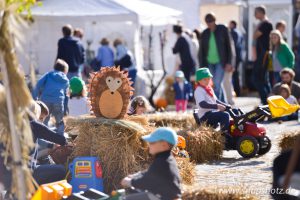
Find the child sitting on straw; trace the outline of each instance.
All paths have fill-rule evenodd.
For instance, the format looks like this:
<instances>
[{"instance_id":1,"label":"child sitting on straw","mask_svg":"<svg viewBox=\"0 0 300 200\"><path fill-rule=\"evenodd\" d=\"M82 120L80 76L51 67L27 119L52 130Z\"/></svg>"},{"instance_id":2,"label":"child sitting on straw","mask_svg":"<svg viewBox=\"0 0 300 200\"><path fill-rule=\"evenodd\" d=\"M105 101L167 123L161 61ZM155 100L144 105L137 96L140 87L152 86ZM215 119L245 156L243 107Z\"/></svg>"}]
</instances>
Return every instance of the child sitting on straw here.
<instances>
[{"instance_id":1,"label":"child sitting on straw","mask_svg":"<svg viewBox=\"0 0 300 200\"><path fill-rule=\"evenodd\" d=\"M149 102L145 97L141 96L137 96L133 98L130 105L129 112L128 114L131 115L141 115L151 111L152 110Z\"/></svg>"},{"instance_id":2,"label":"child sitting on straw","mask_svg":"<svg viewBox=\"0 0 300 200\"><path fill-rule=\"evenodd\" d=\"M155 195L160 196L162 200L172 200L177 199L181 197L181 182L177 166L176 161L171 152L172 148L177 144L177 135L175 131L170 128L162 127L157 129L149 135L144 136L141 138L149 143L149 153L155 157L153 162L147 171L128 176L123 179L121 183L123 187L133 187L137 189L143 190L147 190Z\"/></svg>"},{"instance_id":3,"label":"child sitting on straw","mask_svg":"<svg viewBox=\"0 0 300 200\"><path fill-rule=\"evenodd\" d=\"M33 97L36 101L38 99L44 102L47 106L49 110L49 116L45 119L45 123L47 126L51 115L55 117L57 132L62 135L64 131L64 124L63 120L65 108L64 103L65 105L65 99L67 99L67 92L69 85L69 81L66 75L68 72L69 67L67 63L61 59L57 59L57 60L54 66L54 71L49 72L44 75L37 83L36 87L33 92Z\"/></svg>"},{"instance_id":4,"label":"child sitting on straw","mask_svg":"<svg viewBox=\"0 0 300 200\"><path fill-rule=\"evenodd\" d=\"M68 103L69 111L69 115L75 117L81 115L88 114L90 113L89 109L90 110L87 103L87 96L86 98L87 93L85 83L81 78L77 77L74 77L70 79L70 99Z\"/></svg>"},{"instance_id":5,"label":"child sitting on straw","mask_svg":"<svg viewBox=\"0 0 300 200\"><path fill-rule=\"evenodd\" d=\"M183 72L179 70L180 71L176 71L175 76L175 82L173 85L173 86L175 93L175 98L176 110L177 112L181 111L185 112L187 108L187 104L190 97L192 97L192 90L191 86L189 82L185 80L184 74Z\"/></svg>"},{"instance_id":6,"label":"child sitting on straw","mask_svg":"<svg viewBox=\"0 0 300 200\"><path fill-rule=\"evenodd\" d=\"M196 71L196 88L194 93L194 97L197 105L199 109L198 112L198 117L200 122L205 122L209 125L213 127L217 127L219 122L222 131L225 135L229 135L229 122L230 118L229 114L225 110L228 105L218 100L211 86L212 77L213 77L208 68L201 68Z\"/></svg>"}]
</instances>

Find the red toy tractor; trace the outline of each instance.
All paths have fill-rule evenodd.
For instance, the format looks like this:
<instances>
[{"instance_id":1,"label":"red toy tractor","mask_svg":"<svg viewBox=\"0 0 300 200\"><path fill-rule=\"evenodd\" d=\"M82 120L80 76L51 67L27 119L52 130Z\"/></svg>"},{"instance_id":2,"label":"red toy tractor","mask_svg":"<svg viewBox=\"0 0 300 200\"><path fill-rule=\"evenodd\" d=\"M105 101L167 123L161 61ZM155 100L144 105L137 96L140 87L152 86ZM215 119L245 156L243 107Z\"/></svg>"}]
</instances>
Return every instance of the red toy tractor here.
<instances>
[{"instance_id":1,"label":"red toy tractor","mask_svg":"<svg viewBox=\"0 0 300 200\"><path fill-rule=\"evenodd\" d=\"M251 158L258 154L258 155L262 155L266 153L270 150L271 146L271 141L266 135L266 129L262 126L255 122L264 117L270 117L271 115L270 111L268 106L260 106L252 111L245 113L239 109L233 109L228 107L226 110L231 116L230 125L230 136L225 135L226 141L225 146L227 150L237 150L240 155L245 158ZM198 117L198 109L194 109L194 117L197 123L198 124L202 124Z\"/></svg>"}]
</instances>

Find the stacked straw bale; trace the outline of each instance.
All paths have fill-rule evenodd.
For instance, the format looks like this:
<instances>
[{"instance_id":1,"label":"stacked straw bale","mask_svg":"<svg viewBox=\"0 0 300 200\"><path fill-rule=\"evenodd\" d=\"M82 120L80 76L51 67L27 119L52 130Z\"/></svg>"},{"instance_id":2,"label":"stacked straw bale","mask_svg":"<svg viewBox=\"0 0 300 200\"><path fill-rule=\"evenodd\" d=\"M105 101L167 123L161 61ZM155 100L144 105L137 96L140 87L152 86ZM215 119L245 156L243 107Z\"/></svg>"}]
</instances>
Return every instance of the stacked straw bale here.
<instances>
[{"instance_id":1,"label":"stacked straw bale","mask_svg":"<svg viewBox=\"0 0 300 200\"><path fill-rule=\"evenodd\" d=\"M187 113L180 114L180 115L174 112L175 113L167 112L162 112L164 113L160 113L150 114L146 115L150 124L152 124L156 127L162 127L166 126L174 128L175 130L179 130L188 129L196 126L196 124L192 114L185 114Z\"/></svg>"},{"instance_id":2,"label":"stacked straw bale","mask_svg":"<svg viewBox=\"0 0 300 200\"><path fill-rule=\"evenodd\" d=\"M80 118L67 122L70 124L77 124L76 126L79 130L79 134L75 141L75 147L72 157L85 156L97 156L100 158L103 168L104 182L106 193L116 188L120 188L119 184L122 178L127 175L143 169L147 165L149 158L145 145L139 138L147 132L142 127L135 123L123 120L113 120L101 118Z\"/></svg>"},{"instance_id":3,"label":"stacked straw bale","mask_svg":"<svg viewBox=\"0 0 300 200\"><path fill-rule=\"evenodd\" d=\"M186 143L187 143L186 149L188 152L192 161L196 162L197 164L200 163L218 160L222 157L224 146L225 140L221 133L212 128L205 125L200 125L199 127L184 131L179 131L178 134L182 136L186 139Z\"/></svg>"},{"instance_id":4,"label":"stacked straw bale","mask_svg":"<svg viewBox=\"0 0 300 200\"><path fill-rule=\"evenodd\" d=\"M281 149L281 152L289 150L293 148L294 147L297 140L300 136L300 132L298 131L291 131L293 132L288 132L282 135L280 139L279 145Z\"/></svg>"},{"instance_id":5,"label":"stacked straw bale","mask_svg":"<svg viewBox=\"0 0 300 200\"><path fill-rule=\"evenodd\" d=\"M228 190L228 192L223 192L225 191L224 189L226 188L210 188L206 189L201 189L187 190L183 192L183 196L182 199L185 200L258 200L259 198L251 194L252 195L248 194L242 193L240 192L243 191L243 188L235 188L237 192L230 192L233 190Z\"/></svg>"},{"instance_id":6,"label":"stacked straw bale","mask_svg":"<svg viewBox=\"0 0 300 200\"><path fill-rule=\"evenodd\" d=\"M87 117L82 118L68 118L67 125L71 131L78 129L79 134L75 141L75 146L72 157L85 156L96 156L100 158L103 167L104 185L105 191L108 192L121 187L120 184L121 179L128 175L148 168L152 160L148 153L147 144L140 139L143 135L148 134L156 128L144 125L144 127L132 121L145 122L142 118L131 117L126 120L114 120L101 118ZM184 184L193 184L195 173L195 164L192 163L187 159L176 158L182 179Z\"/></svg>"}]
</instances>

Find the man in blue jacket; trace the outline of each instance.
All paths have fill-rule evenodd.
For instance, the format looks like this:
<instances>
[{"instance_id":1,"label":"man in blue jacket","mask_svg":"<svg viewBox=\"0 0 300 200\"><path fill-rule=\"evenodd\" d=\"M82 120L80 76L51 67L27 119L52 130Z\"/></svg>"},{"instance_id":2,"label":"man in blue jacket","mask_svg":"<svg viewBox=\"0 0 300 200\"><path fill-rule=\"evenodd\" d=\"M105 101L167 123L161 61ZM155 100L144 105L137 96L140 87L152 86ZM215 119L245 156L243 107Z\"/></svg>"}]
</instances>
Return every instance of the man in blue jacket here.
<instances>
[{"instance_id":1,"label":"man in blue jacket","mask_svg":"<svg viewBox=\"0 0 300 200\"><path fill-rule=\"evenodd\" d=\"M57 131L57 132L63 135L64 129L64 124L63 119L65 108L64 109L65 100L67 97L67 91L69 87L69 81L66 75L68 72L68 64L64 61L58 58L54 66L54 70L45 74L41 78L38 82L35 89L33 91L33 98L36 100L40 100L46 104L49 110L49 116L45 119L44 123L47 125L50 119L51 114L55 118Z\"/></svg>"},{"instance_id":2,"label":"man in blue jacket","mask_svg":"<svg viewBox=\"0 0 300 200\"><path fill-rule=\"evenodd\" d=\"M73 29L71 25L64 25L62 29L63 37L58 42L58 46L57 59L61 59L65 61L69 66L69 71L67 75L67 76L70 80L73 76L81 77L80 71L80 67L84 62L85 55L84 48L80 41L71 36L72 35Z\"/></svg>"}]
</instances>

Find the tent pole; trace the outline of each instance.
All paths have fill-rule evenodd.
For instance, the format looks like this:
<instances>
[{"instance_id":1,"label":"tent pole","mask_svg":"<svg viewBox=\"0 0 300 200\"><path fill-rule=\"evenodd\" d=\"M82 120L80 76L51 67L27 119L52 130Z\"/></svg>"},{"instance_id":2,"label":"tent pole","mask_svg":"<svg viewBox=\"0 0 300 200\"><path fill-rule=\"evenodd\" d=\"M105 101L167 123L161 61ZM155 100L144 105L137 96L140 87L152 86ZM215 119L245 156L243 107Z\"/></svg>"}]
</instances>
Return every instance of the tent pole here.
<instances>
[{"instance_id":1,"label":"tent pole","mask_svg":"<svg viewBox=\"0 0 300 200\"><path fill-rule=\"evenodd\" d=\"M9 79L7 70L5 65L4 64L2 55L1 54L0 61L0 66L3 76L3 81L6 93L6 103L8 111L9 123L11 138L12 142L13 156L13 165L12 169L16 172L15 176L17 180L17 198L20 200L25 200L26 198L26 188L25 177L22 168L22 156L20 144L20 139L18 134L17 133L13 107L12 100L11 91L9 85Z\"/></svg>"}]
</instances>

